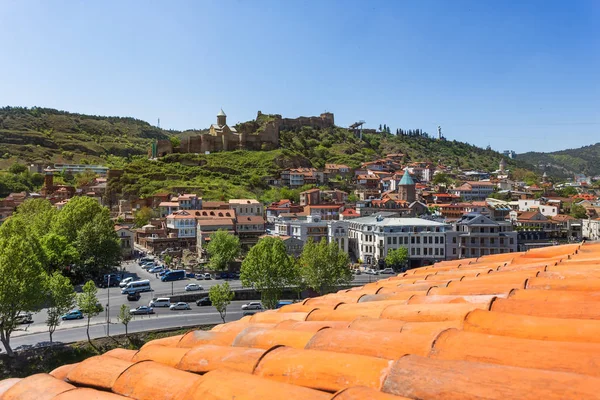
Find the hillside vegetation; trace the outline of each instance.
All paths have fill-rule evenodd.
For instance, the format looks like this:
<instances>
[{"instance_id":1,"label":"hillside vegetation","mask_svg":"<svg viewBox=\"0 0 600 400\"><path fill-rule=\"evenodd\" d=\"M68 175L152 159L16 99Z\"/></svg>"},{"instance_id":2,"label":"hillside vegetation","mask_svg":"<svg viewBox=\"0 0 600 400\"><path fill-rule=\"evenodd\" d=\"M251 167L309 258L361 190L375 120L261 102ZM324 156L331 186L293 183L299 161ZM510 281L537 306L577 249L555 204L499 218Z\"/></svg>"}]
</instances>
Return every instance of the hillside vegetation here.
<instances>
[{"instance_id":1,"label":"hillside vegetation","mask_svg":"<svg viewBox=\"0 0 600 400\"><path fill-rule=\"evenodd\" d=\"M170 132L155 127L146 122L132 118L91 116L44 108L0 107L0 158L27 162L41 162L45 161L60 162L100 162L110 154L123 157L146 154L152 139L165 139L169 137Z\"/></svg>"},{"instance_id":2,"label":"hillside vegetation","mask_svg":"<svg viewBox=\"0 0 600 400\"><path fill-rule=\"evenodd\" d=\"M593 176L600 175L600 143L595 144L574 149L569 149L550 153L530 152L517 155L517 159L528 163L534 165L540 169L548 171L548 174L560 177L572 177L573 174L580 173Z\"/></svg>"},{"instance_id":3,"label":"hillside vegetation","mask_svg":"<svg viewBox=\"0 0 600 400\"><path fill-rule=\"evenodd\" d=\"M240 197L254 197L269 201L288 196L297 197L297 193L268 187L265 177L278 177L282 169L294 167L310 167L323 168L326 163L342 163L356 169L362 162L371 161L391 153L404 153L409 161L429 161L468 170L473 169L488 171L496 170L502 157L499 153L456 141L442 141L422 136L399 136L387 134L365 134L362 141L347 129L339 127L319 129L307 126L280 132L280 149L269 151L238 151L215 153L206 155L188 154L172 154L158 160L147 160L146 155L152 140L171 138L176 141L191 134L198 134L206 131L166 131L142 121L131 118L91 116L43 108L25 108L5 107L0 110L0 167L6 169L14 163L47 162L100 163L125 170L117 189L126 197L145 196L162 191L191 192L201 194L207 201ZM35 190L39 179L32 180L26 173L22 177L7 173L2 180L2 193L24 189ZM257 120L243 123L247 131L259 132L276 117L263 113ZM531 169L532 167L520 161L506 160L510 169Z\"/></svg>"}]
</instances>

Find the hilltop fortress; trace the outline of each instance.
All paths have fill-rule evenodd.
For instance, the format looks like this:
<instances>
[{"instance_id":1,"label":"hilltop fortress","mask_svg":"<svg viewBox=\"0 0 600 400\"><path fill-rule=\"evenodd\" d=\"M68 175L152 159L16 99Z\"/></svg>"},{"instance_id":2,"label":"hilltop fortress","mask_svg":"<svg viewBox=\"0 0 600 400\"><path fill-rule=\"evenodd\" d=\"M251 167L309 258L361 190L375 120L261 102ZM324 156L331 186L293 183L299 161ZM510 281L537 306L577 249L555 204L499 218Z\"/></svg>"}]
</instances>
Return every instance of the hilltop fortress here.
<instances>
[{"instance_id":1,"label":"hilltop fortress","mask_svg":"<svg viewBox=\"0 0 600 400\"><path fill-rule=\"evenodd\" d=\"M238 124L236 128L227 125L227 117L222 109L217 115L217 123L210 126L208 133L198 134L182 139L179 147L173 147L171 140L159 140L152 144L150 156L154 158L173 153L197 153L229 151L241 149L250 150L271 150L279 147L279 132L283 130L293 130L308 126L318 129L334 127L334 117L333 113L326 112L317 117L282 118L280 114L271 115L263 114L259 110L255 120Z\"/></svg>"}]
</instances>

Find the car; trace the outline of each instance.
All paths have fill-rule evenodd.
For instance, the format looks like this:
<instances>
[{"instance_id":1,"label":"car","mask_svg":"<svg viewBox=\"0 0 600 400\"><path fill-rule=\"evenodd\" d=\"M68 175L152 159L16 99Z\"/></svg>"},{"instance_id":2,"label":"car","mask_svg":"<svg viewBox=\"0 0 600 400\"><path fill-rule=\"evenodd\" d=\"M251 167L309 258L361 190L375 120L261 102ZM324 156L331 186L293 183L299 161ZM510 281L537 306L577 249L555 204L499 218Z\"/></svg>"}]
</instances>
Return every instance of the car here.
<instances>
[{"instance_id":1,"label":"car","mask_svg":"<svg viewBox=\"0 0 600 400\"><path fill-rule=\"evenodd\" d=\"M196 301L196 305L199 306L212 306L212 302L209 297L204 297Z\"/></svg>"},{"instance_id":2,"label":"car","mask_svg":"<svg viewBox=\"0 0 600 400\"><path fill-rule=\"evenodd\" d=\"M61 316L62 321L63 320L66 320L83 319L84 317L83 313L79 310L73 310Z\"/></svg>"},{"instance_id":3,"label":"car","mask_svg":"<svg viewBox=\"0 0 600 400\"><path fill-rule=\"evenodd\" d=\"M155 267L148 269L148 272L153 273L159 273L164 271L164 268L162 266L158 266L156 267Z\"/></svg>"},{"instance_id":4,"label":"car","mask_svg":"<svg viewBox=\"0 0 600 400\"><path fill-rule=\"evenodd\" d=\"M276 305L275 309L278 309L286 305L290 305L294 303L291 301L278 301L277 305Z\"/></svg>"},{"instance_id":5,"label":"car","mask_svg":"<svg viewBox=\"0 0 600 400\"><path fill-rule=\"evenodd\" d=\"M393 269L388 267L389 268L382 269L384 270L379 271L381 275L382 274L393 274L395 273Z\"/></svg>"},{"instance_id":6,"label":"car","mask_svg":"<svg viewBox=\"0 0 600 400\"><path fill-rule=\"evenodd\" d=\"M183 302L179 302L175 304L174 304L169 307L170 310L189 310L191 309L188 303Z\"/></svg>"},{"instance_id":7,"label":"car","mask_svg":"<svg viewBox=\"0 0 600 400\"><path fill-rule=\"evenodd\" d=\"M124 287L127 286L128 283L133 281L134 278L132 277L126 277L128 278L124 278L119 284L120 287Z\"/></svg>"},{"instance_id":8,"label":"car","mask_svg":"<svg viewBox=\"0 0 600 400\"><path fill-rule=\"evenodd\" d=\"M204 279L204 274L200 273L196 273L198 274L195 274L195 278L198 280L204 280L205 278Z\"/></svg>"},{"instance_id":9,"label":"car","mask_svg":"<svg viewBox=\"0 0 600 400\"><path fill-rule=\"evenodd\" d=\"M131 293L127 294L127 300L130 301L136 301L140 300L141 296L142 295L138 292L134 292L136 293Z\"/></svg>"},{"instance_id":10,"label":"car","mask_svg":"<svg viewBox=\"0 0 600 400\"><path fill-rule=\"evenodd\" d=\"M211 273L204 273L204 279L207 280L211 280L212 278L210 274Z\"/></svg>"},{"instance_id":11,"label":"car","mask_svg":"<svg viewBox=\"0 0 600 400\"><path fill-rule=\"evenodd\" d=\"M21 312L17 315L16 319L16 323L19 324L29 324L33 323L33 321L32 314L28 312Z\"/></svg>"},{"instance_id":12,"label":"car","mask_svg":"<svg viewBox=\"0 0 600 400\"><path fill-rule=\"evenodd\" d=\"M154 307L171 307L170 298L154 298L149 302L149 306Z\"/></svg>"},{"instance_id":13,"label":"car","mask_svg":"<svg viewBox=\"0 0 600 400\"><path fill-rule=\"evenodd\" d=\"M133 315L141 315L154 314L154 311L152 307L146 306L140 306L136 308L130 310L130 313Z\"/></svg>"},{"instance_id":14,"label":"car","mask_svg":"<svg viewBox=\"0 0 600 400\"><path fill-rule=\"evenodd\" d=\"M185 291L194 291L203 290L205 289L201 286L195 283L191 283L185 286Z\"/></svg>"},{"instance_id":15,"label":"car","mask_svg":"<svg viewBox=\"0 0 600 400\"><path fill-rule=\"evenodd\" d=\"M379 271L375 270L371 268L365 270L365 274L374 275L379 275Z\"/></svg>"},{"instance_id":16,"label":"car","mask_svg":"<svg viewBox=\"0 0 600 400\"><path fill-rule=\"evenodd\" d=\"M244 310L262 310L262 304L259 302L251 302L241 306L241 309Z\"/></svg>"}]
</instances>

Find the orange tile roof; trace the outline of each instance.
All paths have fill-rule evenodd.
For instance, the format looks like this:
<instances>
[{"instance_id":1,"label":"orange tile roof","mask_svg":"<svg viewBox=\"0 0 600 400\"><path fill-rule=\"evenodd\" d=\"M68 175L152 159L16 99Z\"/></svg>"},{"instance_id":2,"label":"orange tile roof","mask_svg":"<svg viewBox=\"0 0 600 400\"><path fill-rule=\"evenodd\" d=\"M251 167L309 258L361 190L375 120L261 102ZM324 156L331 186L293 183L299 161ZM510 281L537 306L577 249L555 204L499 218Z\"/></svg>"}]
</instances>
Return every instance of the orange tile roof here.
<instances>
[{"instance_id":1,"label":"orange tile roof","mask_svg":"<svg viewBox=\"0 0 600 400\"><path fill-rule=\"evenodd\" d=\"M523 252L441 262L431 266L411 270L400 275L257 314L214 327L211 331L192 331L187 334L151 341L138 351L117 349L81 362L60 367L50 373L0 381L0 399L207 399L332 399L343 400L366 399L597 399L600 383L600 243L585 243L541 248Z\"/></svg>"}]
</instances>

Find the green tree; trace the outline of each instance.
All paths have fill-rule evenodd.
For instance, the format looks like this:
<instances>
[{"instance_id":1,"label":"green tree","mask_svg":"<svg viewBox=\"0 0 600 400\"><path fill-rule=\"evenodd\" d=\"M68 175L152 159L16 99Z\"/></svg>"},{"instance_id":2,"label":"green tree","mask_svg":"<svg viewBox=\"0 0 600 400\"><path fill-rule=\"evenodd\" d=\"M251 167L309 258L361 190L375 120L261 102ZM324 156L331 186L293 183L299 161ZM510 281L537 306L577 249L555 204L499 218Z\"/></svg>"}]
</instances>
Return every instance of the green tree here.
<instances>
[{"instance_id":1,"label":"green tree","mask_svg":"<svg viewBox=\"0 0 600 400\"><path fill-rule=\"evenodd\" d=\"M236 236L231 234L225 230L219 230L211 235L210 236L210 240L207 246L207 251L209 255L209 266L212 270L219 271L223 271L229 267L229 263L235 260L235 258L239 256L241 252L241 248L239 238Z\"/></svg>"},{"instance_id":2,"label":"green tree","mask_svg":"<svg viewBox=\"0 0 600 400\"><path fill-rule=\"evenodd\" d=\"M432 181L433 184L438 185L447 185L451 183L452 181L450 177L447 174L443 173L436 173L438 174L434 174Z\"/></svg>"},{"instance_id":3,"label":"green tree","mask_svg":"<svg viewBox=\"0 0 600 400\"><path fill-rule=\"evenodd\" d=\"M0 226L0 340L3 344L9 356L14 356L10 343L10 337L16 328L16 320L19 312L31 312L39 310L44 299L44 291L40 289L40 282L44 282L45 276L43 265L45 259L43 251L37 239L29 230L27 221L17 215L13 216Z\"/></svg>"},{"instance_id":4,"label":"green tree","mask_svg":"<svg viewBox=\"0 0 600 400\"><path fill-rule=\"evenodd\" d=\"M142 207L142 208L134 213L134 223L136 228L140 228L145 225L149 223L151 219L156 217L156 214L151 208L147 207Z\"/></svg>"},{"instance_id":5,"label":"green tree","mask_svg":"<svg viewBox=\"0 0 600 400\"><path fill-rule=\"evenodd\" d=\"M119 315L117 317L118 320L124 325L126 333L127 338L128 336L128 325L130 321L131 321L133 317L127 304L122 304L119 311Z\"/></svg>"},{"instance_id":6,"label":"green tree","mask_svg":"<svg viewBox=\"0 0 600 400\"><path fill-rule=\"evenodd\" d=\"M77 304L80 311L86 315L87 319L87 323L86 332L88 341L95 350L99 350L94 345L91 340L89 333L90 322L93 317L97 315L102 311L100 306L99 308L98 306L97 289L93 281L90 280L84 284L82 288L82 292L77 297Z\"/></svg>"},{"instance_id":7,"label":"green tree","mask_svg":"<svg viewBox=\"0 0 600 400\"><path fill-rule=\"evenodd\" d=\"M386 265L395 269L396 271L400 267L405 265L408 259L408 251L406 247L401 247L397 249L392 249L388 250L385 260Z\"/></svg>"},{"instance_id":8,"label":"green tree","mask_svg":"<svg viewBox=\"0 0 600 400\"><path fill-rule=\"evenodd\" d=\"M300 272L306 285L314 289L321 295L330 292L339 286L348 285L352 279L352 273L349 267L350 261L348 254L341 250L335 242L328 243L324 237L319 243L314 243L311 238L306 242L299 260L300 268Z\"/></svg>"},{"instance_id":9,"label":"green tree","mask_svg":"<svg viewBox=\"0 0 600 400\"><path fill-rule=\"evenodd\" d=\"M294 278L297 274L295 262L293 258L287 254L284 242L281 239L273 237L266 237L259 240L257 244L251 248L242 264L240 279L243 285L247 287L252 287L261 292L261 299L264 306L270 309L274 308L279 300L284 288L294 283Z\"/></svg>"},{"instance_id":10,"label":"green tree","mask_svg":"<svg viewBox=\"0 0 600 400\"><path fill-rule=\"evenodd\" d=\"M181 143L181 139L175 136L171 136L169 139L173 148L180 147Z\"/></svg>"},{"instance_id":11,"label":"green tree","mask_svg":"<svg viewBox=\"0 0 600 400\"><path fill-rule=\"evenodd\" d=\"M53 340L53 334L60 322L61 316L70 310L74 306L76 295L73 286L68 278L63 276L60 272L56 271L47 278L46 285L47 296L46 299L48 307L46 325L47 323L51 344Z\"/></svg>"},{"instance_id":12,"label":"green tree","mask_svg":"<svg viewBox=\"0 0 600 400\"><path fill-rule=\"evenodd\" d=\"M211 301L213 306L217 309L222 319L223 323L225 323L226 311L227 306L231 303L235 295L230 288L229 283L225 282L225 283L212 286L209 290L209 297Z\"/></svg>"},{"instance_id":13,"label":"green tree","mask_svg":"<svg viewBox=\"0 0 600 400\"><path fill-rule=\"evenodd\" d=\"M571 216L577 219L583 219L587 218L587 212L585 208L581 205L577 204L573 204L571 207Z\"/></svg>"},{"instance_id":14,"label":"green tree","mask_svg":"<svg viewBox=\"0 0 600 400\"><path fill-rule=\"evenodd\" d=\"M8 170L11 173L15 174L20 174L26 171L27 171L27 167L25 165L17 163L15 163L11 165Z\"/></svg>"},{"instance_id":15,"label":"green tree","mask_svg":"<svg viewBox=\"0 0 600 400\"><path fill-rule=\"evenodd\" d=\"M571 186L568 186L564 188L557 191L557 194L562 197L568 197L577 195L578 194L577 189Z\"/></svg>"},{"instance_id":16,"label":"green tree","mask_svg":"<svg viewBox=\"0 0 600 400\"><path fill-rule=\"evenodd\" d=\"M79 187L92 185L97 176L97 174L93 172L93 171L89 169L85 169L82 173L77 173L74 178L76 186Z\"/></svg>"},{"instance_id":17,"label":"green tree","mask_svg":"<svg viewBox=\"0 0 600 400\"><path fill-rule=\"evenodd\" d=\"M49 274L53 271L62 269L66 266L74 263L79 260L79 254L76 248L63 237L55 233L48 233L47 235L43 236L40 242L46 256L48 270Z\"/></svg>"},{"instance_id":18,"label":"green tree","mask_svg":"<svg viewBox=\"0 0 600 400\"><path fill-rule=\"evenodd\" d=\"M173 260L172 256L168 255L165 255L164 259L164 263L167 267L171 267L170 266Z\"/></svg>"},{"instance_id":19,"label":"green tree","mask_svg":"<svg viewBox=\"0 0 600 400\"><path fill-rule=\"evenodd\" d=\"M28 199L18 207L16 213L22 217L27 221L29 230L39 239L48 233L49 233L53 222L59 211L46 199Z\"/></svg>"}]
</instances>

